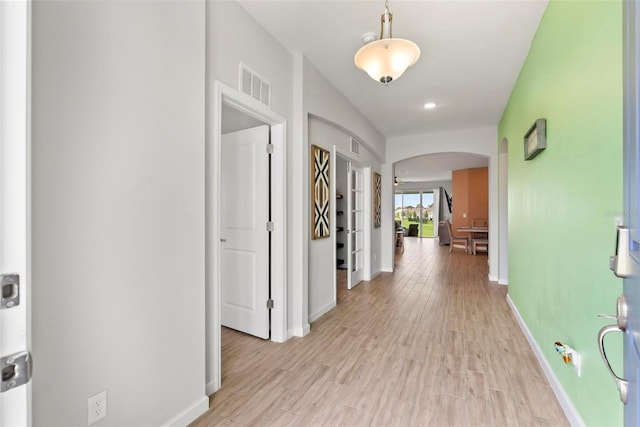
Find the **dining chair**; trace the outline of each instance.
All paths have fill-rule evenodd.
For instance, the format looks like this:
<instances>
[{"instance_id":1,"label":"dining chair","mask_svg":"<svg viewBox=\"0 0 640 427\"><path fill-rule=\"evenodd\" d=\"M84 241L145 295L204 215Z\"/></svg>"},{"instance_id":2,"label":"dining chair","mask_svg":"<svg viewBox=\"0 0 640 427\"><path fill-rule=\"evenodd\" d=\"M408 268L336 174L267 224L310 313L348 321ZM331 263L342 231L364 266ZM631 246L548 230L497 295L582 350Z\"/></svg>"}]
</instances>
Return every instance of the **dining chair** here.
<instances>
[{"instance_id":1,"label":"dining chair","mask_svg":"<svg viewBox=\"0 0 640 427\"><path fill-rule=\"evenodd\" d=\"M455 236L452 231L451 223L447 220L447 228L449 233L450 239L450 247L449 252L451 252L454 247L464 249L466 253L469 253L469 241L468 237L464 236Z\"/></svg>"},{"instance_id":2,"label":"dining chair","mask_svg":"<svg viewBox=\"0 0 640 427\"><path fill-rule=\"evenodd\" d=\"M478 251L487 252L488 254L488 239L482 238L474 238L471 242L471 254L476 255Z\"/></svg>"},{"instance_id":3,"label":"dining chair","mask_svg":"<svg viewBox=\"0 0 640 427\"><path fill-rule=\"evenodd\" d=\"M472 228L477 227L488 227L488 220L483 218L476 218L471 220L471 226ZM472 238L485 239L489 238L488 237L488 233L480 233L474 232L472 236Z\"/></svg>"}]
</instances>

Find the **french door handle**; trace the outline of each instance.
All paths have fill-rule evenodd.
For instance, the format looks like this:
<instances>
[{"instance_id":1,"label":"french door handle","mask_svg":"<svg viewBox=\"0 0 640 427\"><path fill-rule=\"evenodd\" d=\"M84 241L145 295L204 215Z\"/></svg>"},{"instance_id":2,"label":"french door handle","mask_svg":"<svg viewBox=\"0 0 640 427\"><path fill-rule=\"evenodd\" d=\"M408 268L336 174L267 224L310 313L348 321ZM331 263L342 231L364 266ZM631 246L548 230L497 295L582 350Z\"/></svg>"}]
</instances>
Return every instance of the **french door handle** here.
<instances>
[{"instance_id":1,"label":"french door handle","mask_svg":"<svg viewBox=\"0 0 640 427\"><path fill-rule=\"evenodd\" d=\"M604 344L604 338L608 333L613 332L625 332L617 325L608 325L601 328L598 334L598 344L600 353L603 360L609 372L613 378L615 382L619 392L620 399L623 404L627 404L628 392L628 381L621 378L616 375L611 366L606 355Z\"/></svg>"}]
</instances>

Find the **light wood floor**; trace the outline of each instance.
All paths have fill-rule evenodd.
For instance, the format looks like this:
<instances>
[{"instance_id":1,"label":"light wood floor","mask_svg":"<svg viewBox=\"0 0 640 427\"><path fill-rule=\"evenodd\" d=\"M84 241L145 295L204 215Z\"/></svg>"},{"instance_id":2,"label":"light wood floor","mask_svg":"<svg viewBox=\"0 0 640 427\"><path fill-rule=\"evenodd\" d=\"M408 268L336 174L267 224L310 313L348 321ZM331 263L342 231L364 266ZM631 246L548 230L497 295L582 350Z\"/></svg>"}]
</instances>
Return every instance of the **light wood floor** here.
<instances>
[{"instance_id":1,"label":"light wood floor","mask_svg":"<svg viewBox=\"0 0 640 427\"><path fill-rule=\"evenodd\" d=\"M264 341L225 328L222 335L223 387L210 398L210 410L196 421L193 426L233 425L350 426L564 426L569 425L538 364L505 301L506 287L487 282L487 255L472 256L458 250L451 253L432 239L406 238L404 254L396 254L396 273L383 273L371 282L363 282L351 291L345 289L344 280L339 286L338 306L311 325L311 333L303 338L294 338L283 344Z\"/></svg>"}]
</instances>

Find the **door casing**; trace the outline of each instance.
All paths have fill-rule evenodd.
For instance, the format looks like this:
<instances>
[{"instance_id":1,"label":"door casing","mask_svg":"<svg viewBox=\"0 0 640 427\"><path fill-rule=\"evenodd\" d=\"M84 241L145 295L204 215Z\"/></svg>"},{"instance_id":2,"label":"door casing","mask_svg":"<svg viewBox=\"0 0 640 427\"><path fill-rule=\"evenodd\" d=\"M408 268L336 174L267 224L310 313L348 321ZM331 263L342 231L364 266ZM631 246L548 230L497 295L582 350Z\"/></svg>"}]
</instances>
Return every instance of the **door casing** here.
<instances>
[{"instance_id":1,"label":"door casing","mask_svg":"<svg viewBox=\"0 0 640 427\"><path fill-rule=\"evenodd\" d=\"M31 316L30 255L31 251L30 236L30 101L30 35L31 22L30 9L32 3L28 0L17 2L0 2L0 100L0 237L0 274L16 273L20 276L19 304L0 311L0 356L8 356L31 349ZM31 395L32 381L0 394L0 425L31 425Z\"/></svg>"},{"instance_id":2,"label":"door casing","mask_svg":"<svg viewBox=\"0 0 640 427\"><path fill-rule=\"evenodd\" d=\"M286 265L286 120L266 106L253 98L230 87L219 81L215 81L213 85L212 107L212 125L206 145L205 188L205 218L206 297L206 391L209 395L221 388L221 365L220 274L220 165L223 160L221 156L222 121L222 109L223 103L270 126L270 136L274 149L272 156L271 193L272 208L271 219L274 225L274 230L271 234L271 296L274 301L274 307L271 311L271 340L275 342L284 342L287 338L287 290Z\"/></svg>"}]
</instances>

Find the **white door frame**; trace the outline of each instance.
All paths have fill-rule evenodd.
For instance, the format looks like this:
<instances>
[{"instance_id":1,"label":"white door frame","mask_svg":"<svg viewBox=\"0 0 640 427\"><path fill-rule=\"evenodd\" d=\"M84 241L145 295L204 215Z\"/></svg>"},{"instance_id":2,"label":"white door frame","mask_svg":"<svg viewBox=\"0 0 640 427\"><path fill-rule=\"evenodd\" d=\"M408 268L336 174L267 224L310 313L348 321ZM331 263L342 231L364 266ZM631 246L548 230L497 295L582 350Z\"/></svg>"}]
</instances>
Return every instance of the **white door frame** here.
<instances>
[{"instance_id":1,"label":"white door frame","mask_svg":"<svg viewBox=\"0 0 640 427\"><path fill-rule=\"evenodd\" d=\"M287 308L286 253L286 120L255 99L230 87L219 81L215 81L213 86L212 111L212 127L206 147L205 184L205 212L206 302L206 367L207 375L206 393L211 394L221 388L221 331L220 308L220 186L222 111L223 103L270 126L270 136L274 149L271 159L271 213L274 230L271 234L271 295L275 305L271 312L271 341L284 342L287 338L286 330Z\"/></svg>"},{"instance_id":2,"label":"white door frame","mask_svg":"<svg viewBox=\"0 0 640 427\"><path fill-rule=\"evenodd\" d=\"M331 161L331 194L336 194L336 166L337 156L339 156L347 161L352 163L363 169L364 179L364 239L363 243L364 247L364 261L363 280L367 281L372 279L371 258L371 229L373 225L372 216L372 195L373 187L372 180L373 178L371 165L363 164L361 160L353 156L348 152L334 145ZM337 270L337 261L336 232L332 233L332 239L334 271ZM337 301L337 278L335 273L333 279L334 305ZM335 209L332 209L331 216L331 224L336 224L337 219Z\"/></svg>"},{"instance_id":3,"label":"white door frame","mask_svg":"<svg viewBox=\"0 0 640 427\"><path fill-rule=\"evenodd\" d=\"M29 273L30 251L30 151L30 97L30 1L0 2L0 191L0 273L18 273L20 282L20 303L12 308L0 311L0 356L5 356L28 350L31 346L30 277ZM0 425L31 425L31 393L32 381L0 395Z\"/></svg>"}]
</instances>

